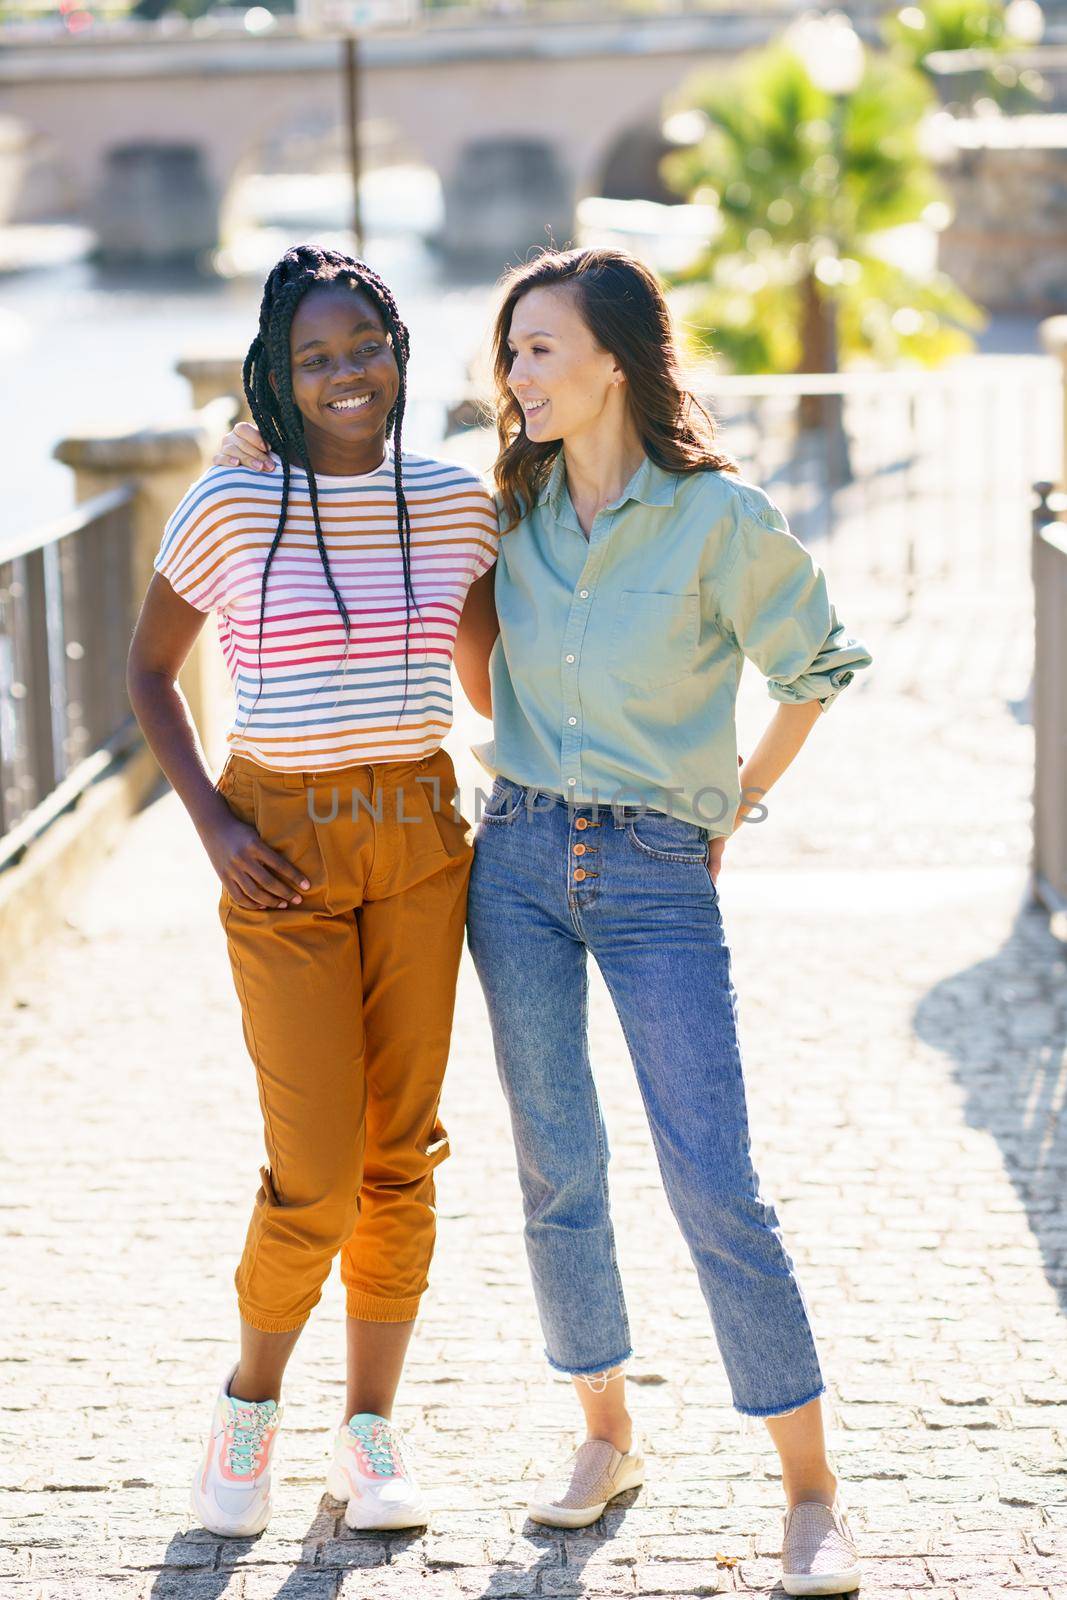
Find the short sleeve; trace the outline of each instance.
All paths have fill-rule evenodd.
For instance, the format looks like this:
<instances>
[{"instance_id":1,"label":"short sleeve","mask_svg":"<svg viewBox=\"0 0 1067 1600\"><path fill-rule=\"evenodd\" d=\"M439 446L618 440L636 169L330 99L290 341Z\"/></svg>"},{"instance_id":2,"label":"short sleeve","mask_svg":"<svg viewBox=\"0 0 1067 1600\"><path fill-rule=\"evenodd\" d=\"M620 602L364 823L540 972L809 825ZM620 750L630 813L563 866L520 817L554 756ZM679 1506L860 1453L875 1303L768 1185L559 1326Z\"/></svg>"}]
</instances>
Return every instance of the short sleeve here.
<instances>
[{"instance_id":1,"label":"short sleeve","mask_svg":"<svg viewBox=\"0 0 1067 1600\"><path fill-rule=\"evenodd\" d=\"M225 498L220 481L219 469L212 469L193 484L166 523L159 548L153 563L154 570L164 576L179 596L205 614L222 609L225 603L223 588L224 508L222 503Z\"/></svg>"},{"instance_id":2,"label":"short sleeve","mask_svg":"<svg viewBox=\"0 0 1067 1600\"><path fill-rule=\"evenodd\" d=\"M474 480L472 491L475 503L472 511L471 526L474 554L471 581L475 581L493 566L498 556L499 540L497 510L493 499L479 480Z\"/></svg>"},{"instance_id":3,"label":"short sleeve","mask_svg":"<svg viewBox=\"0 0 1067 1600\"><path fill-rule=\"evenodd\" d=\"M864 643L844 629L829 598L824 573L801 542L791 532L784 514L763 491L749 485L737 485L737 527L725 574L718 586L717 600L721 618L743 652L767 678L770 698L786 704L819 701L823 712L872 658Z\"/></svg>"}]
</instances>

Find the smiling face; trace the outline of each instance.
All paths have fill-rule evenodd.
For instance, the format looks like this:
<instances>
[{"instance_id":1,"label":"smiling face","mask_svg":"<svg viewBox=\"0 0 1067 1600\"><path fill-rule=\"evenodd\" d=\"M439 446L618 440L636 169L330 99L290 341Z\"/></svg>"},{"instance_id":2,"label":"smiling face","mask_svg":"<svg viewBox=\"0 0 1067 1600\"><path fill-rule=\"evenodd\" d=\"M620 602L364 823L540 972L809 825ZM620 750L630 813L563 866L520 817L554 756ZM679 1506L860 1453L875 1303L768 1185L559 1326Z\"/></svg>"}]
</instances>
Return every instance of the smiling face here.
<instances>
[{"instance_id":1,"label":"smiling face","mask_svg":"<svg viewBox=\"0 0 1067 1600\"><path fill-rule=\"evenodd\" d=\"M399 368L379 309L370 295L338 283L308 290L298 304L290 329L290 362L293 399L302 416L311 463L316 472L351 475L373 470L383 459L388 418L399 392Z\"/></svg>"},{"instance_id":2,"label":"smiling face","mask_svg":"<svg viewBox=\"0 0 1067 1600\"><path fill-rule=\"evenodd\" d=\"M596 342L579 309L575 292L566 286L532 288L514 306L508 340L512 358L508 383L523 412L527 437L537 444L573 437L599 424L625 380L616 359Z\"/></svg>"}]
</instances>

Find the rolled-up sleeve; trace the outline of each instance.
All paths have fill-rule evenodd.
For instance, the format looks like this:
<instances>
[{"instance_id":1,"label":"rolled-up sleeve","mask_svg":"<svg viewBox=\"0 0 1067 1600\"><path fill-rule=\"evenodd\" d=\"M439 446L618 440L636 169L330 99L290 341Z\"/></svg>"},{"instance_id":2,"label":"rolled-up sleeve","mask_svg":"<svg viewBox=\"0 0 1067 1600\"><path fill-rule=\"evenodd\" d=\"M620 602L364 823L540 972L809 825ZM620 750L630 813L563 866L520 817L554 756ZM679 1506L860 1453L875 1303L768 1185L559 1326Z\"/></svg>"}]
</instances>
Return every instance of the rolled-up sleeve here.
<instances>
[{"instance_id":1,"label":"rolled-up sleeve","mask_svg":"<svg viewBox=\"0 0 1067 1600\"><path fill-rule=\"evenodd\" d=\"M716 588L719 615L745 656L755 664L767 680L770 698L783 703L818 701L825 712L858 671L870 665L873 658L863 642L843 627L829 598L824 572L789 528L783 512L760 490L746 484L738 493L738 520L726 571Z\"/></svg>"}]
</instances>

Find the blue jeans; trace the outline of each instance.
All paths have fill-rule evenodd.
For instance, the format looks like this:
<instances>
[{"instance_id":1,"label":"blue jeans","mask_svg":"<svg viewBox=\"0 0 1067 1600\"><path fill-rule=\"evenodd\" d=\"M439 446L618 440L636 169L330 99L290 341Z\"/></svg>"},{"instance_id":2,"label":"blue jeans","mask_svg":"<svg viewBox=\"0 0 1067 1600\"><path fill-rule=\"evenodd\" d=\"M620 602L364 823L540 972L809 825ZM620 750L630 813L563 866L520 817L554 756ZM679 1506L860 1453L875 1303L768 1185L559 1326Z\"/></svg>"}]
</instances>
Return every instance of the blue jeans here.
<instances>
[{"instance_id":1,"label":"blue jeans","mask_svg":"<svg viewBox=\"0 0 1067 1600\"><path fill-rule=\"evenodd\" d=\"M468 942L486 999L501 1082L509 1105L525 1213L525 1241L549 1364L567 1374L596 1373L619 1364L631 1354L628 1320L617 1262L607 1187L608 1146L589 1059L587 951L592 953L614 1001L637 1075L668 1200L694 1260L737 1412L758 1417L790 1412L826 1391L807 1307L773 1207L762 1198L752 1158L730 957L708 861L708 830L641 808L574 806L559 796L498 777L477 832L468 903Z\"/></svg>"}]
</instances>

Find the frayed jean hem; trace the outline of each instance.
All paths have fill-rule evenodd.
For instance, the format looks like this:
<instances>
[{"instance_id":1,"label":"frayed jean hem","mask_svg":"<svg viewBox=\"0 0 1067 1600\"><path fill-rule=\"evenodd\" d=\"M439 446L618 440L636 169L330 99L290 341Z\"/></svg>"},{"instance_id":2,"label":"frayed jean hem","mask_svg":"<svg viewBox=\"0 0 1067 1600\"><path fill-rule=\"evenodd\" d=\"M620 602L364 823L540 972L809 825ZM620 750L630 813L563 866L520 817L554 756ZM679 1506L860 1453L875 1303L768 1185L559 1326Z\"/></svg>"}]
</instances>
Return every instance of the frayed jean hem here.
<instances>
[{"instance_id":1,"label":"frayed jean hem","mask_svg":"<svg viewBox=\"0 0 1067 1600\"><path fill-rule=\"evenodd\" d=\"M825 1383L805 1398L783 1407L776 1407L756 1409L749 1409L736 1405L732 1408L741 1416L760 1419L764 1419L790 1415L804 1406L828 1393L828 1388Z\"/></svg>"},{"instance_id":2,"label":"frayed jean hem","mask_svg":"<svg viewBox=\"0 0 1067 1600\"><path fill-rule=\"evenodd\" d=\"M621 1365L632 1357L633 1351L630 1347L624 1354L611 1360L579 1368L575 1368L562 1365L556 1362L545 1351L545 1358L552 1370L567 1376L588 1376L609 1371Z\"/></svg>"}]
</instances>

